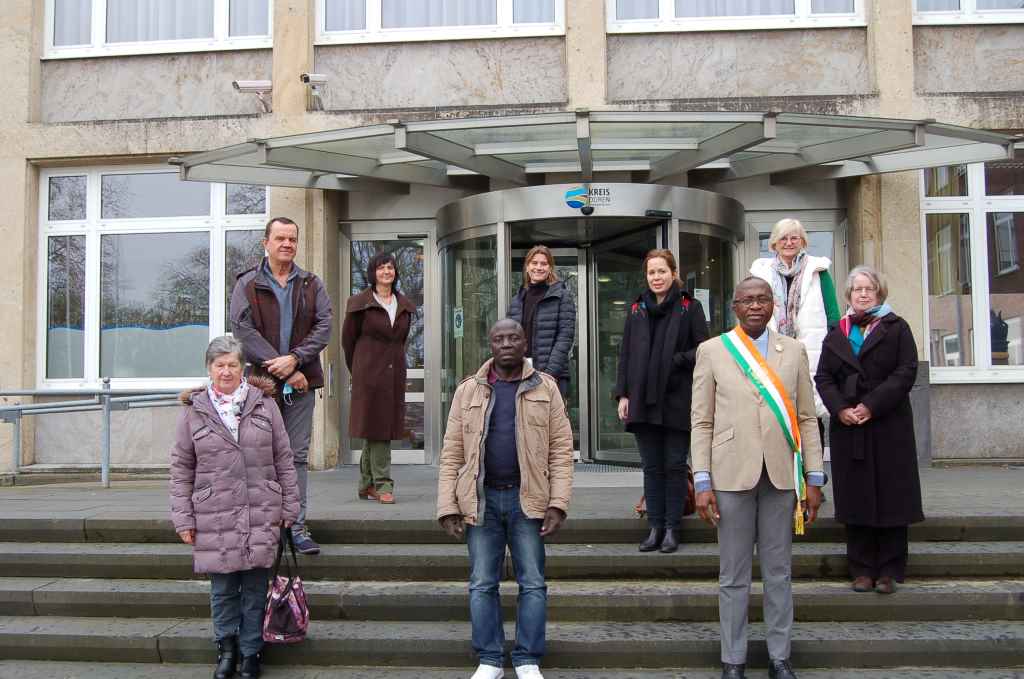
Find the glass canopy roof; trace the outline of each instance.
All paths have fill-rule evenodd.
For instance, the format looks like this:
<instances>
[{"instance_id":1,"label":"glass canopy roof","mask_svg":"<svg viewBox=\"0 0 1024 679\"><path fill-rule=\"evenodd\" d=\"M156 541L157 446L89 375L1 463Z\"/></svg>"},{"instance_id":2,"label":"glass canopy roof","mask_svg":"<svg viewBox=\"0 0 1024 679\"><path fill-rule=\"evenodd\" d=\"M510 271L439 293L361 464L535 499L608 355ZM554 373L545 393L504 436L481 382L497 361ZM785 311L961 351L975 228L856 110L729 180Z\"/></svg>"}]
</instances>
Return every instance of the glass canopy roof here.
<instances>
[{"instance_id":1,"label":"glass canopy roof","mask_svg":"<svg viewBox=\"0 0 1024 679\"><path fill-rule=\"evenodd\" d=\"M792 183L899 171L954 164L1013 158L1015 137L925 120L911 120L783 113L677 112L565 112L505 117L452 119L385 124L263 139L170 160L181 168L182 179L329 189L407 192L410 183L450 187L453 175L478 174L525 186L530 173L578 173L582 182L603 171L631 171L645 173L647 182L656 183L698 168L722 168L725 181L769 174L772 183Z\"/></svg>"}]
</instances>

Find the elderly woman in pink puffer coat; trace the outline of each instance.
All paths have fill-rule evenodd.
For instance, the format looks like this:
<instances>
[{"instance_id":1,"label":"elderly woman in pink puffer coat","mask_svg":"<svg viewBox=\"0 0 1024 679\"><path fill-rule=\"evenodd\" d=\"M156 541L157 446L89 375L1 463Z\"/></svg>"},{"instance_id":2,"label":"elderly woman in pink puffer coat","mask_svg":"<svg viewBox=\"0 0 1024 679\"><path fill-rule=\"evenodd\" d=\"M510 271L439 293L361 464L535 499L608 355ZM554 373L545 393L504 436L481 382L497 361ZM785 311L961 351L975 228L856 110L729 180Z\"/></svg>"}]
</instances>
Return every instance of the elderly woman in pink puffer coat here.
<instances>
[{"instance_id":1,"label":"elderly woman in pink puffer coat","mask_svg":"<svg viewBox=\"0 0 1024 679\"><path fill-rule=\"evenodd\" d=\"M218 653L215 679L233 676L241 653L241 677L259 677L261 668L262 622L271 566L275 560L282 527L288 527L298 516L299 500L293 456L281 414L273 398L274 383L266 378L243 379L242 345L230 335L213 339L205 353L210 385L185 392L180 396L185 408L179 422L170 463L170 490L172 522L182 541L193 546L195 572L211 574L211 608Z\"/></svg>"}]
</instances>

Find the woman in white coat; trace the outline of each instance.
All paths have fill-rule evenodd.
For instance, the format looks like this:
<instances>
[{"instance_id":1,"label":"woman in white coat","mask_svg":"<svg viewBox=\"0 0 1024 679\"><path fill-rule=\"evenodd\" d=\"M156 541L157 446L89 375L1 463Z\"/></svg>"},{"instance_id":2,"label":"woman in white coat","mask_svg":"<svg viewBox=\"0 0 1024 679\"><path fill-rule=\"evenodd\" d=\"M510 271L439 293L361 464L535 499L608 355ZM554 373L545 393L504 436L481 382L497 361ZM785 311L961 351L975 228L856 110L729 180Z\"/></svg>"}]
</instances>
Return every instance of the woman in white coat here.
<instances>
[{"instance_id":1,"label":"woman in white coat","mask_svg":"<svg viewBox=\"0 0 1024 679\"><path fill-rule=\"evenodd\" d=\"M834 282L829 272L831 261L827 258L810 255L807 251L808 241L807 232L797 219L785 218L774 225L769 238L769 250L773 252L773 256L755 260L749 270L751 274L768 282L772 287L775 309L769 324L770 329L798 340L804 345L808 356L810 373L815 374L821 351L822 343L830 328L837 326L840 316ZM816 410L819 420L828 414L816 389L814 395Z\"/></svg>"}]
</instances>

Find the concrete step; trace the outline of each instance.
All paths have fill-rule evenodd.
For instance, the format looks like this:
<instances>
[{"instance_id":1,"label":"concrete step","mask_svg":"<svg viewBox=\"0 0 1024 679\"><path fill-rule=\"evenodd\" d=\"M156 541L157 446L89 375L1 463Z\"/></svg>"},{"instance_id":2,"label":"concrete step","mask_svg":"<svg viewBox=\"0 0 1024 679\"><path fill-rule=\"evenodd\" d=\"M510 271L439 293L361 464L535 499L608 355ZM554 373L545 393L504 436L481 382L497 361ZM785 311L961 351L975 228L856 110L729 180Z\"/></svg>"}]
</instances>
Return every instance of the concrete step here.
<instances>
[{"instance_id":1,"label":"concrete step","mask_svg":"<svg viewBox=\"0 0 1024 679\"><path fill-rule=\"evenodd\" d=\"M0 542L118 542L175 543L178 539L166 515L126 515L53 518L52 514L0 516ZM449 544L451 540L432 518L406 519L375 515L376 506L369 506L365 516L357 519L311 519L309 523L312 533L321 544ZM963 516L933 517L910 528L910 539L917 542L992 541L1024 541L1024 515L1018 516ZM622 510L623 518L589 518L571 517L564 528L549 541L553 544L595 544L638 543L647 535L646 522L628 516L627 507ZM806 535L796 538L797 542L841 542L845 540L845 527L830 518L823 518L811 527ZM682 532L686 543L710 543L716 540L715 531L694 516L683 520Z\"/></svg>"},{"instance_id":2,"label":"concrete step","mask_svg":"<svg viewBox=\"0 0 1024 679\"><path fill-rule=\"evenodd\" d=\"M193 579L191 548L183 544L94 543L7 543L0 543L0 573L12 577L61 577L67 574L92 578ZM301 573L306 580L395 580L404 581L449 580L465 581L468 571L468 554L464 545L453 543L445 545L325 545L320 556L300 557ZM634 544L548 545L546 569L549 579L694 578L718 577L718 544L684 544L676 554L639 553ZM1024 573L1024 542L915 542L910 545L908 577L950 577L983 578L1014 577ZM847 571L844 543L803 543L794 545L793 574L795 578L845 578ZM506 575L511 575L511 558L506 558Z\"/></svg>"},{"instance_id":3,"label":"concrete step","mask_svg":"<svg viewBox=\"0 0 1024 679\"><path fill-rule=\"evenodd\" d=\"M1024 623L1012 621L969 622L953 621L937 624L905 623L795 623L793 628L792 659L797 667L845 667L880 668L909 666L1018 667L1024 657ZM28 617L0 617L0 659L112 662L210 663L214 659L211 624L207 621L172 619ZM321 621L311 626L309 638L301 645L268 647L265 658L269 664L288 665L440 667L466 668L474 664L468 623ZM717 624L611 623L550 623L545 667L577 669L640 666L646 669L712 667L719 664L719 629ZM767 662L763 624L751 624L750 665L762 665ZM514 625L506 625L506 637L513 637Z\"/></svg>"},{"instance_id":4,"label":"concrete step","mask_svg":"<svg viewBox=\"0 0 1024 679\"><path fill-rule=\"evenodd\" d=\"M193 679L210 675L210 664L77 663L76 662L14 661L0 661L0 679ZM468 679L474 668L468 664L459 670L447 669L413 669L365 667L266 666L263 676L269 679L417 679ZM1024 676L1024 666L1016 669L984 669L960 667L933 668L915 667L887 668L883 670L865 670L858 668L810 669L797 668L801 679L848 679L854 676L860 679L961 679L969 674L972 679L1019 679ZM719 679L720 671L716 669L671 670L603 669L542 669L546 679ZM767 679L767 669L748 667L746 674L749 679ZM506 679L513 679L514 673L508 669Z\"/></svg>"},{"instance_id":5,"label":"concrete step","mask_svg":"<svg viewBox=\"0 0 1024 679\"><path fill-rule=\"evenodd\" d=\"M911 580L890 597L853 592L846 581L799 581L794 583L795 618L799 621L875 621L1024 620L1024 579L999 580ZM165 618L205 618L209 616L209 585L202 580L114 580L98 579L0 578L0 608L10 615ZM713 622L718 620L718 587L716 581L625 580L621 581L553 581L549 583L548 620L572 622ZM312 581L305 586L314 620L427 621L468 621L469 605L465 582L358 582ZM506 618L514 620L517 585L507 581L501 585ZM761 620L761 583L754 583L751 601L750 620Z\"/></svg>"}]
</instances>

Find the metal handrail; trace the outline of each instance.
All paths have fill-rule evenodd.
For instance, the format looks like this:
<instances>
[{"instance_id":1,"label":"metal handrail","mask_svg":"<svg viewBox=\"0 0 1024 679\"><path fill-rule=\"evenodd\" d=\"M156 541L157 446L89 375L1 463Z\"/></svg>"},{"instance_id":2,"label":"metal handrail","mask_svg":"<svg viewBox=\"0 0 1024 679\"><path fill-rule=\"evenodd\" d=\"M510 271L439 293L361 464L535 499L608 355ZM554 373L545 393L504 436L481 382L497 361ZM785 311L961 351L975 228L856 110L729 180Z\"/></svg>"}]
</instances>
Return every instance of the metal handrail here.
<instances>
[{"instance_id":1,"label":"metal handrail","mask_svg":"<svg viewBox=\"0 0 1024 679\"><path fill-rule=\"evenodd\" d=\"M0 392L0 396L92 395L92 399L23 404L0 404L0 421L11 423L13 427L12 445L15 464L20 467L21 461L22 435L21 421L24 416L78 412L102 411L101 485L106 488L110 487L111 414L113 410L124 410L137 408L163 407L180 405L176 397L180 390L155 390L147 392L129 391L113 392L110 388L110 378L103 378L103 390L60 391L40 390L12 390Z\"/></svg>"}]
</instances>

